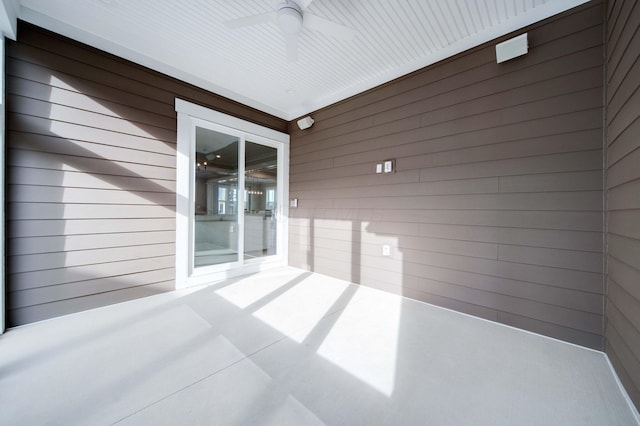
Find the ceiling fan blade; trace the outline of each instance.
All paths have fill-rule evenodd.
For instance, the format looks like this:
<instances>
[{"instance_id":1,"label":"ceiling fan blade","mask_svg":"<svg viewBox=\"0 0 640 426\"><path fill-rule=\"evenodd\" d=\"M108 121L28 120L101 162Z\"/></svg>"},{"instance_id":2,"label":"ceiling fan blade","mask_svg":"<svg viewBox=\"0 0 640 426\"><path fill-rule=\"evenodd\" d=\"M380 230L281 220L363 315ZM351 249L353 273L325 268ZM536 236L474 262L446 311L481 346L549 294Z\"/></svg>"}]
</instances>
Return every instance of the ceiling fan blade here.
<instances>
[{"instance_id":1,"label":"ceiling fan blade","mask_svg":"<svg viewBox=\"0 0 640 426\"><path fill-rule=\"evenodd\" d=\"M275 22L276 18L276 12L270 12L265 14L253 15L241 18L225 21L224 24L227 28L234 29L243 27Z\"/></svg>"},{"instance_id":2,"label":"ceiling fan blade","mask_svg":"<svg viewBox=\"0 0 640 426\"><path fill-rule=\"evenodd\" d=\"M286 44L287 58L288 62L296 62L298 59L298 41L296 36L288 36L290 37L286 37Z\"/></svg>"},{"instance_id":3,"label":"ceiling fan blade","mask_svg":"<svg viewBox=\"0 0 640 426\"><path fill-rule=\"evenodd\" d=\"M314 0L294 0L302 10L305 10L313 1Z\"/></svg>"},{"instance_id":4,"label":"ceiling fan blade","mask_svg":"<svg viewBox=\"0 0 640 426\"><path fill-rule=\"evenodd\" d=\"M305 13L303 19L303 26L311 30L320 32L328 36L343 40L351 40L356 36L356 31L353 29L313 14Z\"/></svg>"}]
</instances>

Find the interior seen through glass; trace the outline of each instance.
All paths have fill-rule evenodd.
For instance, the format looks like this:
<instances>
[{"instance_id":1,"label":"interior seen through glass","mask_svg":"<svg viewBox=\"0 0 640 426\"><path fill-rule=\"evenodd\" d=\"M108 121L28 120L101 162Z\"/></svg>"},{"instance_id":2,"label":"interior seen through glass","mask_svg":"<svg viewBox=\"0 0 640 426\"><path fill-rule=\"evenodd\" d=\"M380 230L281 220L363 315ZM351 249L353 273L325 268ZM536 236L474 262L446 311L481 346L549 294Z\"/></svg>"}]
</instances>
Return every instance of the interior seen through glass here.
<instances>
[{"instance_id":1,"label":"interior seen through glass","mask_svg":"<svg viewBox=\"0 0 640 426\"><path fill-rule=\"evenodd\" d=\"M276 254L277 162L277 149L249 141L245 142L245 186L240 194L238 186L238 158L239 138L204 128L196 127L196 139L194 197L194 268L239 261L239 239L244 238L244 260ZM243 196L244 206L244 229L239 230L239 196Z\"/></svg>"},{"instance_id":2,"label":"interior seen through glass","mask_svg":"<svg viewBox=\"0 0 640 426\"><path fill-rule=\"evenodd\" d=\"M276 234L277 228L276 224L277 178L277 149L252 142L247 141L245 145L245 179L244 198L245 204L244 231L244 260L276 254Z\"/></svg>"}]
</instances>

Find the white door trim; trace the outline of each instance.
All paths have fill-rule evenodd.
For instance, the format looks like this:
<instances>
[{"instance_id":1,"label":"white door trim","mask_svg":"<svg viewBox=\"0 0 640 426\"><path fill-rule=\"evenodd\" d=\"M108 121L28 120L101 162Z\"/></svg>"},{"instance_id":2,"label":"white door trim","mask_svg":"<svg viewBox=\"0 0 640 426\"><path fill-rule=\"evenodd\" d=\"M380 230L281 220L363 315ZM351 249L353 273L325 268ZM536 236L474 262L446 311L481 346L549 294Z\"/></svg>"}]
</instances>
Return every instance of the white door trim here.
<instances>
[{"instance_id":1,"label":"white door trim","mask_svg":"<svg viewBox=\"0 0 640 426\"><path fill-rule=\"evenodd\" d=\"M288 258L288 201L289 145L290 135L176 98L175 107L178 117L176 169L176 289L215 282L233 276L241 275L286 265ZM213 268L207 268L202 271L193 271L191 253L192 235L193 231L190 218L192 217L192 185L194 170L195 128L198 123L202 126L204 122L209 127L216 128L238 136L241 141L240 146L244 149L244 141L249 140L278 147L278 176L279 194L277 215L278 219L278 254L257 262L244 262L241 255L239 264L228 264ZM239 175L239 186L243 177ZM241 186L238 194L242 194Z\"/></svg>"}]
</instances>

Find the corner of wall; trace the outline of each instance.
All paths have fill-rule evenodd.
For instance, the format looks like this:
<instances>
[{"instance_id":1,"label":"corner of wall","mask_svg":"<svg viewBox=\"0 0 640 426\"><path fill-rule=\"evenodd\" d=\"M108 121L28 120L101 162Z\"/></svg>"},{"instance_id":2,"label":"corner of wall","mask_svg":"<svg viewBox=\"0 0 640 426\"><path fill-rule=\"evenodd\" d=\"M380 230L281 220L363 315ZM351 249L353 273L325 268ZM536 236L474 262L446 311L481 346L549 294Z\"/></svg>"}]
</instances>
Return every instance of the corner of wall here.
<instances>
[{"instance_id":1,"label":"corner of wall","mask_svg":"<svg viewBox=\"0 0 640 426\"><path fill-rule=\"evenodd\" d=\"M603 332L602 341L602 350L606 353L607 300L608 288L607 284L608 270L608 247L608 217L607 194L607 94L608 90L607 79L607 51L606 47L608 26L607 28L607 8L608 0L603 0L602 4L603 24L602 40L603 44L603 72L602 76L603 80L602 85L603 89L602 96L602 115L602 177L602 194L603 198L602 202L603 216L603 264L603 307L602 328Z\"/></svg>"},{"instance_id":2,"label":"corner of wall","mask_svg":"<svg viewBox=\"0 0 640 426\"><path fill-rule=\"evenodd\" d=\"M0 40L0 167L2 171L0 174L0 199L2 202L0 205L0 334L3 333L6 327L6 304L5 299L6 295L5 282L5 246L6 242L5 235L5 215L4 211L5 201L5 196L4 192L5 184L4 180L5 162L4 156L5 148L5 69L4 62L5 52L4 50L5 44L3 36Z\"/></svg>"}]
</instances>

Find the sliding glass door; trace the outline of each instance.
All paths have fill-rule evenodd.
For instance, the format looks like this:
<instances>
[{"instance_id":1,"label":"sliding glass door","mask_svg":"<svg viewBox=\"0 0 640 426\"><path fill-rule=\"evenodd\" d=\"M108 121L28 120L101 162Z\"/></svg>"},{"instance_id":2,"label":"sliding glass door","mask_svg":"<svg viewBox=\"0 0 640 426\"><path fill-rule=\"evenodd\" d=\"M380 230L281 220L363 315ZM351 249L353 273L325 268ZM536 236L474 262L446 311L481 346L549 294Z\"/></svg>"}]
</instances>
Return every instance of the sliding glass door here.
<instances>
[{"instance_id":1,"label":"sliding glass door","mask_svg":"<svg viewBox=\"0 0 640 426\"><path fill-rule=\"evenodd\" d=\"M277 222L278 200L278 167L277 148L253 142L247 141L245 145L244 198L244 259L248 260L277 254L277 233L278 229Z\"/></svg>"},{"instance_id":2,"label":"sliding glass door","mask_svg":"<svg viewBox=\"0 0 640 426\"><path fill-rule=\"evenodd\" d=\"M239 208L238 197L239 181L238 183L240 137L196 126L195 131L195 146L193 182L193 246L193 269L197 268L238 261Z\"/></svg>"},{"instance_id":3,"label":"sliding glass door","mask_svg":"<svg viewBox=\"0 0 640 426\"><path fill-rule=\"evenodd\" d=\"M178 99L176 99L176 110L178 114L178 133L176 175L176 289L208 283L229 277L287 265L287 218L289 135Z\"/></svg>"},{"instance_id":4,"label":"sliding glass door","mask_svg":"<svg viewBox=\"0 0 640 426\"><path fill-rule=\"evenodd\" d=\"M248 139L245 135L208 123L202 123L194 127L194 148L192 166L191 198L192 260L191 268L194 273L215 271L218 264L224 268L241 266L248 263L257 263L264 259L278 254L278 220L280 204L282 197L279 191L278 176L279 149L277 144L267 140Z\"/></svg>"},{"instance_id":5,"label":"sliding glass door","mask_svg":"<svg viewBox=\"0 0 640 426\"><path fill-rule=\"evenodd\" d=\"M240 137L201 127L196 127L194 171L193 224L194 233L193 244L193 267L196 268L239 261L240 237L244 243L243 252L244 261L277 254L278 162L278 150L274 147L255 142L246 141L242 145ZM239 160L243 156L245 160L243 169L244 181L243 191L239 191L239 172L241 168ZM239 150L244 144L244 156Z\"/></svg>"}]
</instances>

